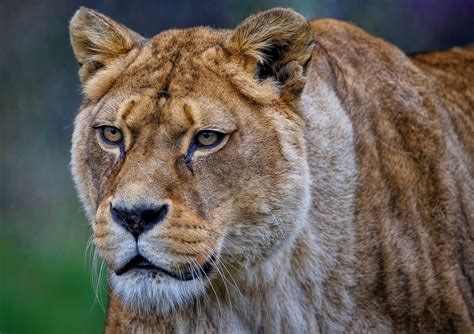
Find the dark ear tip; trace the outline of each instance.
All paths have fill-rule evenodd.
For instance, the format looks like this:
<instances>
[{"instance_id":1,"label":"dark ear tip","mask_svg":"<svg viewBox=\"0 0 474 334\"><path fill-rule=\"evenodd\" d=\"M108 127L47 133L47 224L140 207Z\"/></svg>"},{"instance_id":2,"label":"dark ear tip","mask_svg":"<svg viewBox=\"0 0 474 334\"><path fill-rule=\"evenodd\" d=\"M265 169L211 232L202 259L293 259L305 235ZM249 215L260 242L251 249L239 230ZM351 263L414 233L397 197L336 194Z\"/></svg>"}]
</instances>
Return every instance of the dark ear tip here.
<instances>
[{"instance_id":1,"label":"dark ear tip","mask_svg":"<svg viewBox=\"0 0 474 334\"><path fill-rule=\"evenodd\" d=\"M80 8L76 10L73 16L73 18L80 16L86 15L90 10L89 8L82 6L80 7L78 7Z\"/></svg>"},{"instance_id":2,"label":"dark ear tip","mask_svg":"<svg viewBox=\"0 0 474 334\"><path fill-rule=\"evenodd\" d=\"M101 18L101 14L98 12L94 10L87 7L81 6L74 14L70 22L70 26L72 26L76 24L80 24L81 22L85 22L88 20L95 18Z\"/></svg>"}]
</instances>

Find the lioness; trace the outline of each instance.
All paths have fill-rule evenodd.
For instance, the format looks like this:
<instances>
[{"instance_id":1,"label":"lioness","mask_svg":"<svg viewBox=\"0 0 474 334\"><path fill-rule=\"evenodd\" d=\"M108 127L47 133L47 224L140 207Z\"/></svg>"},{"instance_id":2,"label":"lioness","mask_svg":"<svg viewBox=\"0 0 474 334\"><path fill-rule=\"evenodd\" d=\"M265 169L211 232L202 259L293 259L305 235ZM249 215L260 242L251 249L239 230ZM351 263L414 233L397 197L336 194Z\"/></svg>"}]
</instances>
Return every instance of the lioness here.
<instances>
[{"instance_id":1,"label":"lioness","mask_svg":"<svg viewBox=\"0 0 474 334\"><path fill-rule=\"evenodd\" d=\"M70 22L70 38L79 64L84 99L75 122L72 150L72 171L77 190L90 220L98 252L108 265L110 291L105 333L165 332L196 333L437 332L473 330L474 228L474 49L458 49L409 57L395 47L347 23L327 19L309 22L290 9L272 9L250 17L233 30L217 30L205 27L166 31L148 40L94 10L80 8Z\"/></svg>"}]
</instances>

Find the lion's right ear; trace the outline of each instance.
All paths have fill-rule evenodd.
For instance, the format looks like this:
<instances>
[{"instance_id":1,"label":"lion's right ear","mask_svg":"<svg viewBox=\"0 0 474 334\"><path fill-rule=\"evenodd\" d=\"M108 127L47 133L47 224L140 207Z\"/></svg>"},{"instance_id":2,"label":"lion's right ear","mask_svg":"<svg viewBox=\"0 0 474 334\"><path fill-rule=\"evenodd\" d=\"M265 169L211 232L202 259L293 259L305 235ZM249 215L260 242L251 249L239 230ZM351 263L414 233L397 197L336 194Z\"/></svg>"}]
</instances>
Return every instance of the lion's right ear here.
<instances>
[{"instance_id":1,"label":"lion's right ear","mask_svg":"<svg viewBox=\"0 0 474 334\"><path fill-rule=\"evenodd\" d=\"M270 81L277 85L282 92L298 95L304 87L306 68L311 57L314 44L311 28L304 17L290 9L274 8L251 16L239 25L227 41L226 47L230 54L239 59L244 70L248 71L258 82L263 83ZM254 91L262 91L261 87Z\"/></svg>"},{"instance_id":2,"label":"lion's right ear","mask_svg":"<svg viewBox=\"0 0 474 334\"><path fill-rule=\"evenodd\" d=\"M71 20L69 27L71 44L76 58L81 66L80 76L83 83L95 73L99 69L106 66L119 57L127 53L143 39L140 35L102 14L82 6L75 14Z\"/></svg>"}]
</instances>

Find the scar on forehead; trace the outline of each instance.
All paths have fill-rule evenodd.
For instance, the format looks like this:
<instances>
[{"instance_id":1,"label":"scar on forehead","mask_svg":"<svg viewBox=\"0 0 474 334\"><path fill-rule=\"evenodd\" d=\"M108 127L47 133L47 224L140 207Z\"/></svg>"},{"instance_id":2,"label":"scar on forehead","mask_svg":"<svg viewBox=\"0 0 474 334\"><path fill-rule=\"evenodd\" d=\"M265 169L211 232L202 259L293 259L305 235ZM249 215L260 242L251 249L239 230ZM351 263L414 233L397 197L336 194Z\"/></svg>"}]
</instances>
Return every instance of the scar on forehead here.
<instances>
[{"instance_id":1,"label":"scar on forehead","mask_svg":"<svg viewBox=\"0 0 474 334\"><path fill-rule=\"evenodd\" d=\"M186 102L183 107L184 114L187 120L190 124L190 125L194 125L195 122L194 119L191 108Z\"/></svg>"},{"instance_id":2,"label":"scar on forehead","mask_svg":"<svg viewBox=\"0 0 474 334\"><path fill-rule=\"evenodd\" d=\"M165 90L160 90L159 92L158 90L157 96L159 99L163 98L167 98L171 95L169 91Z\"/></svg>"},{"instance_id":3,"label":"scar on forehead","mask_svg":"<svg viewBox=\"0 0 474 334\"><path fill-rule=\"evenodd\" d=\"M159 107L163 107L165 104L167 100L170 96L171 94L167 91L165 91L161 90L160 92L159 90L157 94L158 102Z\"/></svg>"}]
</instances>

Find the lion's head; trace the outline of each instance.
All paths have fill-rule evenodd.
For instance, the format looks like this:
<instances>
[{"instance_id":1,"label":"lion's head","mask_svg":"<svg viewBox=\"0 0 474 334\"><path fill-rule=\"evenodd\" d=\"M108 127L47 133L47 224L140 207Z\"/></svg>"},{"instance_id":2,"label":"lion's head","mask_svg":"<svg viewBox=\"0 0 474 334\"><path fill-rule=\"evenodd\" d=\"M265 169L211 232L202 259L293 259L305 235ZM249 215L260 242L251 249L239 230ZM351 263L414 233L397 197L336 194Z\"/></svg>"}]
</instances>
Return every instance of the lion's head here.
<instances>
[{"instance_id":1,"label":"lion's head","mask_svg":"<svg viewBox=\"0 0 474 334\"><path fill-rule=\"evenodd\" d=\"M95 245L109 267L111 287L129 306L145 311L150 310L165 312L205 293L210 282L221 279L231 267L248 269L266 259L292 241L309 206L309 181L301 116L298 112L299 96L304 86L306 65L311 57L312 47L311 31L305 19L291 10L275 9L250 17L233 31L199 28L166 31L148 40L97 12L82 7L71 20L70 29L73 50L79 63L84 99L75 123L72 152L72 170L76 186L92 225Z\"/></svg>"}]
</instances>

